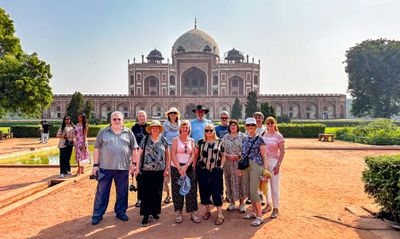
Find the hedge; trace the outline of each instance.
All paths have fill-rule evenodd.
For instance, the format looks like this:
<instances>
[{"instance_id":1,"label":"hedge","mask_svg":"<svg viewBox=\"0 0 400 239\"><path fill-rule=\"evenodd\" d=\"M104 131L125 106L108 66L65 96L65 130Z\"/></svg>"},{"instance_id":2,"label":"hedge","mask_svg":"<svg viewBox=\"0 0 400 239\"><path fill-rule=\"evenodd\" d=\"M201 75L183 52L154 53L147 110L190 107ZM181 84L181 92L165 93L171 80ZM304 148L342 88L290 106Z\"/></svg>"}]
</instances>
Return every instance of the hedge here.
<instances>
[{"instance_id":1,"label":"hedge","mask_svg":"<svg viewBox=\"0 0 400 239\"><path fill-rule=\"evenodd\" d=\"M367 169L363 173L362 180L363 178L365 192L369 194L381 207L380 215L384 217L389 216L390 219L400 223L400 155L389 155L385 156L371 156L366 158Z\"/></svg>"},{"instance_id":2,"label":"hedge","mask_svg":"<svg viewBox=\"0 0 400 239\"><path fill-rule=\"evenodd\" d=\"M41 126L39 125L24 125L22 126L13 126L12 125L11 130L16 138L40 137L40 132ZM107 126L108 125L90 125L89 128L88 137L96 137L99 131ZM50 127L50 137L56 137L57 132L60 126L56 125L58 126L54 126Z\"/></svg>"},{"instance_id":3,"label":"hedge","mask_svg":"<svg viewBox=\"0 0 400 239\"><path fill-rule=\"evenodd\" d=\"M320 133L324 133L325 131L326 125L322 124L301 124L285 123L283 124L279 124L278 127L280 132L284 137L289 138L317 138Z\"/></svg>"},{"instance_id":4,"label":"hedge","mask_svg":"<svg viewBox=\"0 0 400 239\"><path fill-rule=\"evenodd\" d=\"M292 121L290 122L297 124L313 124L317 123L320 124L324 124L328 127L344 127L348 126L349 127L367 124L373 120L368 120L356 119L352 120L346 119L326 120L298 120L292 119ZM394 121L393 123L399 126L400 126L400 121Z\"/></svg>"},{"instance_id":5,"label":"hedge","mask_svg":"<svg viewBox=\"0 0 400 239\"><path fill-rule=\"evenodd\" d=\"M317 138L319 133L324 133L325 131L326 126L322 124L300 124L285 123L281 124L278 124L278 128L281 134L286 138ZM246 132L245 127L242 123L240 126L240 131L242 132Z\"/></svg>"}]
</instances>

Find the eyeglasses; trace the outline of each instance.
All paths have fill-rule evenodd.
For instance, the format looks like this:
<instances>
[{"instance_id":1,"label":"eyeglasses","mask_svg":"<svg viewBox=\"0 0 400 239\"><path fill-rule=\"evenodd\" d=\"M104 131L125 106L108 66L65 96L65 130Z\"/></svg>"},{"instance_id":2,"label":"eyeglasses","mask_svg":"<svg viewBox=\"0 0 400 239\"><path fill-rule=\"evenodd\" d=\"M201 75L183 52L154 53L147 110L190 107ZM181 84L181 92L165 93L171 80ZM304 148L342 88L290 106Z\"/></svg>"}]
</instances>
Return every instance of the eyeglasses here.
<instances>
[{"instance_id":1,"label":"eyeglasses","mask_svg":"<svg viewBox=\"0 0 400 239\"><path fill-rule=\"evenodd\" d=\"M65 120L70 120L70 118L66 118Z\"/></svg>"},{"instance_id":2,"label":"eyeglasses","mask_svg":"<svg viewBox=\"0 0 400 239\"><path fill-rule=\"evenodd\" d=\"M123 119L119 118L113 118L113 121L121 121Z\"/></svg>"},{"instance_id":3,"label":"eyeglasses","mask_svg":"<svg viewBox=\"0 0 400 239\"><path fill-rule=\"evenodd\" d=\"M245 126L250 127L256 127L256 125L254 124L248 124Z\"/></svg>"},{"instance_id":4,"label":"eyeglasses","mask_svg":"<svg viewBox=\"0 0 400 239\"><path fill-rule=\"evenodd\" d=\"M187 145L185 144L184 152L187 153Z\"/></svg>"},{"instance_id":5,"label":"eyeglasses","mask_svg":"<svg viewBox=\"0 0 400 239\"><path fill-rule=\"evenodd\" d=\"M215 131L212 129L205 129L205 131L206 133Z\"/></svg>"},{"instance_id":6,"label":"eyeglasses","mask_svg":"<svg viewBox=\"0 0 400 239\"><path fill-rule=\"evenodd\" d=\"M229 118L227 117L221 117L221 120L227 120Z\"/></svg>"},{"instance_id":7,"label":"eyeglasses","mask_svg":"<svg viewBox=\"0 0 400 239\"><path fill-rule=\"evenodd\" d=\"M171 112L167 115L176 115L178 113L174 112Z\"/></svg>"},{"instance_id":8,"label":"eyeglasses","mask_svg":"<svg viewBox=\"0 0 400 239\"><path fill-rule=\"evenodd\" d=\"M272 122L268 122L267 125L274 125L274 123Z\"/></svg>"}]
</instances>

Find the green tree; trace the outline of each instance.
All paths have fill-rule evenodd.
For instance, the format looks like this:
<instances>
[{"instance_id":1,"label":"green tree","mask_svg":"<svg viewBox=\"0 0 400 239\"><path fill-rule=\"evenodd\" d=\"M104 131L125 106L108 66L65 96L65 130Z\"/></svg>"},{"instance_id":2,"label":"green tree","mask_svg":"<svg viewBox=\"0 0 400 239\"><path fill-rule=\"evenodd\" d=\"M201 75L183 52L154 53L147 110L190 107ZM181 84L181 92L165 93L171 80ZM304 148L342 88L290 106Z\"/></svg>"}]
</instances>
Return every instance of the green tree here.
<instances>
[{"instance_id":1,"label":"green tree","mask_svg":"<svg viewBox=\"0 0 400 239\"><path fill-rule=\"evenodd\" d=\"M353 115L360 117L365 116L371 116L377 118L389 118L400 111L400 41L389 40L385 39L380 39L376 40L367 40L349 49L346 53L346 64L345 71L348 75L349 82L348 85L348 91L354 98L351 111Z\"/></svg>"},{"instance_id":2,"label":"green tree","mask_svg":"<svg viewBox=\"0 0 400 239\"><path fill-rule=\"evenodd\" d=\"M72 95L71 100L67 109L67 115L69 115L72 119L73 122L76 123L78 122L78 117L80 113L84 112L84 101L83 96L80 92L76 92Z\"/></svg>"},{"instance_id":3,"label":"green tree","mask_svg":"<svg viewBox=\"0 0 400 239\"><path fill-rule=\"evenodd\" d=\"M231 118L236 119L237 119L237 120L242 118L242 104L241 106L240 102L238 98L235 98L235 101L232 107L232 109Z\"/></svg>"},{"instance_id":4,"label":"green tree","mask_svg":"<svg viewBox=\"0 0 400 239\"><path fill-rule=\"evenodd\" d=\"M247 97L246 110L245 108L246 117L252 117L255 112L259 111L259 107L257 105L257 95L255 91L250 91Z\"/></svg>"},{"instance_id":5,"label":"green tree","mask_svg":"<svg viewBox=\"0 0 400 239\"><path fill-rule=\"evenodd\" d=\"M52 76L50 72L50 66L39 59L36 53L31 54L27 54L23 52L19 39L14 36L15 31L13 22L5 11L0 8L0 117L2 117L7 113L16 113L31 117L39 117L43 110L49 107L53 97L49 81Z\"/></svg>"},{"instance_id":6,"label":"green tree","mask_svg":"<svg viewBox=\"0 0 400 239\"><path fill-rule=\"evenodd\" d=\"M266 103L261 103L260 107L260 111L263 113L265 118L269 117L270 116L274 117L276 120L276 115L275 110L271 104L270 106L268 102L264 102Z\"/></svg>"},{"instance_id":7,"label":"green tree","mask_svg":"<svg viewBox=\"0 0 400 239\"><path fill-rule=\"evenodd\" d=\"M91 114L93 107L93 105L91 101L87 100L86 100L83 107L83 111L86 115L89 123L92 117L92 112Z\"/></svg>"}]
</instances>

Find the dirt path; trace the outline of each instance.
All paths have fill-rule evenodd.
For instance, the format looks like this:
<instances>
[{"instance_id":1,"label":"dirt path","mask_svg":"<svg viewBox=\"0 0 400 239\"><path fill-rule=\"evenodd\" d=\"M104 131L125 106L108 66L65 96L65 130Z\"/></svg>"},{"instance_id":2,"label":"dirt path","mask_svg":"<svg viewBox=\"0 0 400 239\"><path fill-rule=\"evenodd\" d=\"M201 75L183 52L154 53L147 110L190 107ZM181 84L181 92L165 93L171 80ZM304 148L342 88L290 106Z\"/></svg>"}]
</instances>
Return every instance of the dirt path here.
<instances>
[{"instance_id":1,"label":"dirt path","mask_svg":"<svg viewBox=\"0 0 400 239\"><path fill-rule=\"evenodd\" d=\"M225 222L221 227L214 226L213 220L203 221L197 225L189 220L189 215L185 214L183 223L179 225L174 223L175 215L171 204L163 206L161 220L146 228L140 227L140 220L138 208L130 207L127 213L130 218L129 222L121 222L115 218L112 211L115 198L113 192L108 210L103 221L98 226L92 226L90 222L96 183L88 179L69 185L58 191L30 203L0 218L0 238L179 238L232 238L236 239L247 238L305 238L309 239L330 238L359 238L368 239L383 238L372 232L346 227L313 217L319 215L334 219L339 219L354 226L365 226L365 220L355 216L344 210L347 205L356 208L373 203L363 191L363 184L361 180L361 173L364 168L364 156L370 155L393 154L397 151L372 151L288 150L282 170L281 193L281 214L279 218L274 220L266 219L264 224L258 228L252 228L239 212L228 212L224 210ZM136 197L130 192L129 205L133 205ZM394 238L400 238L400 232L394 232Z\"/></svg>"}]
</instances>

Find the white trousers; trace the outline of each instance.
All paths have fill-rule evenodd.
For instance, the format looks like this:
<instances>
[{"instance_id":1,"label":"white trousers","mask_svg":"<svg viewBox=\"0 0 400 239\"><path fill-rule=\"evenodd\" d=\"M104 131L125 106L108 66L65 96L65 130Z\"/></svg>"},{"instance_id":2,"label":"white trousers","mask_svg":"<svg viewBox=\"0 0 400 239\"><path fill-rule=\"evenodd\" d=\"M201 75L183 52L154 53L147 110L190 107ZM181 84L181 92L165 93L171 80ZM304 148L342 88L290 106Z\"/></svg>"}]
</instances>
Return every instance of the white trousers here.
<instances>
[{"instance_id":1,"label":"white trousers","mask_svg":"<svg viewBox=\"0 0 400 239\"><path fill-rule=\"evenodd\" d=\"M280 172L276 175L274 175L274 171L273 170L276 165L277 165L279 159L271 158L267 161L268 170L271 172L272 176L269 181L268 185L267 202L271 202L271 200L273 204L273 208L279 208L279 188L280 176Z\"/></svg>"},{"instance_id":2,"label":"white trousers","mask_svg":"<svg viewBox=\"0 0 400 239\"><path fill-rule=\"evenodd\" d=\"M42 133L41 136L41 142L42 144L46 144L48 141L49 137L49 133Z\"/></svg>"}]
</instances>

